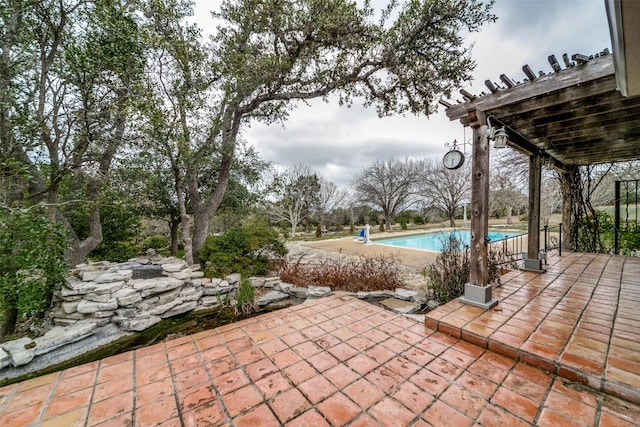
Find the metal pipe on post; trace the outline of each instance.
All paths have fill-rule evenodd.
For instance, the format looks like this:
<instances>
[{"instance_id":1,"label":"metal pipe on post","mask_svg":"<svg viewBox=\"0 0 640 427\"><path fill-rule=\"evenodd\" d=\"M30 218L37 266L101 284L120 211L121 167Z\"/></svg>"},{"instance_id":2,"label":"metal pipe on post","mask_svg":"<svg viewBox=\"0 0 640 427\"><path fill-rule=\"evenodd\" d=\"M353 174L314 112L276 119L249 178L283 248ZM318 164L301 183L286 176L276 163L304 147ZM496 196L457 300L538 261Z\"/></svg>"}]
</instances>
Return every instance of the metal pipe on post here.
<instances>
[{"instance_id":1,"label":"metal pipe on post","mask_svg":"<svg viewBox=\"0 0 640 427\"><path fill-rule=\"evenodd\" d=\"M615 198L614 231L614 254L618 255L620 250L619 234L620 232L620 189L621 181L617 180L615 183Z\"/></svg>"},{"instance_id":2,"label":"metal pipe on post","mask_svg":"<svg viewBox=\"0 0 640 427\"><path fill-rule=\"evenodd\" d=\"M562 223L563 222L559 223L559 243L558 250L559 256L562 256Z\"/></svg>"}]
</instances>

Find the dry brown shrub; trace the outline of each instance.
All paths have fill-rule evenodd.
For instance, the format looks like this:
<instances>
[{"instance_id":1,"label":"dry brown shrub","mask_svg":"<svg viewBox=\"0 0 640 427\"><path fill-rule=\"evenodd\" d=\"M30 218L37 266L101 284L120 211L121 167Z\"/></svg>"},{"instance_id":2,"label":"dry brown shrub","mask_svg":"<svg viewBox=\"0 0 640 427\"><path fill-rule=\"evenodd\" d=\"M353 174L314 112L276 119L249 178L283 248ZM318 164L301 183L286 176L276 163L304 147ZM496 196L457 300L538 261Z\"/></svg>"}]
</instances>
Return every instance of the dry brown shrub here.
<instances>
[{"instance_id":1,"label":"dry brown shrub","mask_svg":"<svg viewBox=\"0 0 640 427\"><path fill-rule=\"evenodd\" d=\"M303 262L304 255L295 260L288 260L283 263L278 271L278 275L282 281L302 287L315 286L328 286L335 290L339 290L353 292L395 289L402 286L397 266L392 258L382 256L374 258L360 257L356 259L352 258L345 258L338 261L326 259L313 263Z\"/></svg>"}]
</instances>

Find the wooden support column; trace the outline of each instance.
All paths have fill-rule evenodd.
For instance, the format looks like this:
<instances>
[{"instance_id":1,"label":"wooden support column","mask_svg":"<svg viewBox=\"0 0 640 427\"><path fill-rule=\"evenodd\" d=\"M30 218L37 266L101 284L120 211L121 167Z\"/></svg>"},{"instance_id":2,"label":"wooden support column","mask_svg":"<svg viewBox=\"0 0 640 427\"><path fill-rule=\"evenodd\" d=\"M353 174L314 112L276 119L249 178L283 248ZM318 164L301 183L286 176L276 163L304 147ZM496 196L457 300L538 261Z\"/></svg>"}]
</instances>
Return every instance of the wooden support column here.
<instances>
[{"instance_id":1,"label":"wooden support column","mask_svg":"<svg viewBox=\"0 0 640 427\"><path fill-rule=\"evenodd\" d=\"M488 282L488 227L489 205L489 141L487 135L487 128L485 116L481 111L470 112L467 118L473 129L472 166L471 222L470 271L469 283L465 284L465 293L459 300L460 302L488 309L496 305L497 301L492 298L492 289Z\"/></svg>"},{"instance_id":2,"label":"wooden support column","mask_svg":"<svg viewBox=\"0 0 640 427\"><path fill-rule=\"evenodd\" d=\"M530 156L529 167L529 201L528 224L528 249L527 256L523 261L522 269L528 271L545 272L542 268L542 261L538 255L540 251L540 210L541 188L542 163L541 158L537 153Z\"/></svg>"},{"instance_id":3,"label":"wooden support column","mask_svg":"<svg viewBox=\"0 0 640 427\"><path fill-rule=\"evenodd\" d=\"M561 175L562 208L562 218L563 238L561 244L564 249L573 249L574 245L573 238L573 220L572 209L574 202L574 195L576 191L574 187L579 177L579 171L577 166L573 165L568 165Z\"/></svg>"}]
</instances>

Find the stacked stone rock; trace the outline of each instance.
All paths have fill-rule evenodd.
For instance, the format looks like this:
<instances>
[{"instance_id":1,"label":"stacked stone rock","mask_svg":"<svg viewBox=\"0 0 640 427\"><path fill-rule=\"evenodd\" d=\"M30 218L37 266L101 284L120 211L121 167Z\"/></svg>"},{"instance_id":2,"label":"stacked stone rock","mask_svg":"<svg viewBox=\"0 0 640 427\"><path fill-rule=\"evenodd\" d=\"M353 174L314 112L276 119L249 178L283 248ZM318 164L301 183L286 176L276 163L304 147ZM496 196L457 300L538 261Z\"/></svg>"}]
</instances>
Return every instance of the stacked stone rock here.
<instances>
[{"instance_id":1,"label":"stacked stone rock","mask_svg":"<svg viewBox=\"0 0 640 427\"><path fill-rule=\"evenodd\" d=\"M199 309L211 308L216 306L226 294L231 293L234 297L240 278L238 274L231 275L224 279L206 279L198 266L188 266L183 260L169 258L154 262L142 260L121 264L94 263L78 266L73 275L67 278L56 293L57 307L53 314L53 324L63 326L74 324L79 321L92 320L99 326L112 322L117 323L122 331L142 331L158 323L163 319ZM134 272L142 269L149 270L151 265L158 267L158 277L146 278L134 278Z\"/></svg>"},{"instance_id":2,"label":"stacked stone rock","mask_svg":"<svg viewBox=\"0 0 640 427\"><path fill-rule=\"evenodd\" d=\"M78 265L54 292L54 308L51 314L53 327L42 336L34 339L26 337L0 344L0 369L10 366L22 366L32 361L34 357L48 353L62 346L79 341L94 334L96 329L114 323L121 331L128 332L142 331L158 323L163 319L196 310L213 309L229 296L229 301L235 298L240 279L239 273L222 278L207 279L197 266L189 266L182 260L174 258L157 258L156 260L144 259L135 259L127 263L115 264L107 262L99 262ZM158 277L134 279L134 271L156 269Z\"/></svg>"}]
</instances>

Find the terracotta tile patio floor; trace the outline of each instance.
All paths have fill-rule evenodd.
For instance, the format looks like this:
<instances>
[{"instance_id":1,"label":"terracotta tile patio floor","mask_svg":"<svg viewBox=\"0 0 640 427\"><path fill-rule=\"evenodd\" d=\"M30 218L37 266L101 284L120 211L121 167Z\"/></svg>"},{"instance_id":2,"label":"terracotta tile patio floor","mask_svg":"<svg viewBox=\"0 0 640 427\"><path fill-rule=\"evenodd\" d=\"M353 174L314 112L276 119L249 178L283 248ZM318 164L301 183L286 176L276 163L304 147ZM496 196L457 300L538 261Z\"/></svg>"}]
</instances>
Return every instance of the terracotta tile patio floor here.
<instances>
[{"instance_id":1,"label":"terracotta tile patio floor","mask_svg":"<svg viewBox=\"0 0 640 427\"><path fill-rule=\"evenodd\" d=\"M640 406L584 386L558 367L549 373L528 363L547 359L542 356L528 360L524 355L537 355L537 347L522 347L534 336L550 340L539 344L552 349L566 340L556 358L577 372L582 366L575 361L592 353L567 351L581 346L605 354L604 382L637 371L637 302L640 298L625 277L636 278L640 265L625 258L570 254L554 262L546 275L514 272L496 293L502 299L498 307L484 315L452 303L438 311L437 327L464 337L476 316L482 326L495 331L482 336L475 328L470 336L488 349L430 328L425 325L346 295L321 299L224 326L0 388L0 426L204 426L213 425L256 426L467 426L528 425L553 426L631 426L640 424ZM606 351L588 331L607 336L606 325L610 325ZM501 348L498 336L520 337ZM519 361L493 351L492 347L511 354L515 348ZM446 323L447 317L464 319L454 328ZM605 273L615 264L618 275ZM573 321L575 329L565 327ZM603 327L601 317L609 321Z\"/></svg>"},{"instance_id":2,"label":"terracotta tile patio floor","mask_svg":"<svg viewBox=\"0 0 640 427\"><path fill-rule=\"evenodd\" d=\"M588 253L568 253L564 256L551 258L546 274L512 271L502 277L504 285L493 289L493 296L500 301L496 308L487 311L454 301L427 314L425 324L435 329L556 374L562 377L640 404L640 258Z\"/></svg>"}]
</instances>

